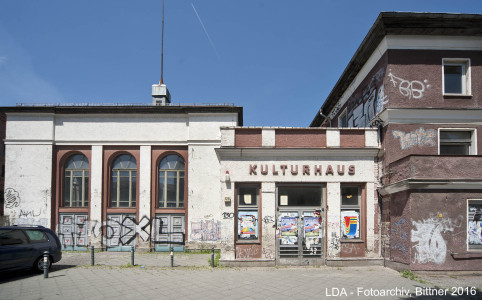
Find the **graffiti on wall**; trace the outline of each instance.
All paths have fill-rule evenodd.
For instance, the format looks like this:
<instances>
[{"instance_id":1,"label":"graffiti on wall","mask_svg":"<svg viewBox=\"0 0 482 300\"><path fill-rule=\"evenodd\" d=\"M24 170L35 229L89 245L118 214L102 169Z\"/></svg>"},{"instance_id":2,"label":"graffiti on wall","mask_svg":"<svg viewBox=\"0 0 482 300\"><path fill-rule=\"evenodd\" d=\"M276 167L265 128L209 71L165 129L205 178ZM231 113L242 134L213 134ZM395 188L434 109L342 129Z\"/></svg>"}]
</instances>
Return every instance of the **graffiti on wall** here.
<instances>
[{"instance_id":1,"label":"graffiti on wall","mask_svg":"<svg viewBox=\"0 0 482 300\"><path fill-rule=\"evenodd\" d=\"M427 80L424 80L423 82L416 80L411 81L404 79L398 77L392 74L390 69L388 76L394 87L398 87L399 91L401 95L410 99L415 98L413 99L418 99L422 98L425 91L431 87Z\"/></svg>"},{"instance_id":2,"label":"graffiti on wall","mask_svg":"<svg viewBox=\"0 0 482 300\"><path fill-rule=\"evenodd\" d=\"M216 221L212 220L200 220L191 222L191 234L190 236L193 241L217 241L221 239L221 221Z\"/></svg>"},{"instance_id":3,"label":"graffiti on wall","mask_svg":"<svg viewBox=\"0 0 482 300\"><path fill-rule=\"evenodd\" d=\"M4 192L4 204L6 209L10 209L14 208L19 207L21 199L19 193L19 192L12 188L6 188Z\"/></svg>"},{"instance_id":4,"label":"graffiti on wall","mask_svg":"<svg viewBox=\"0 0 482 300\"><path fill-rule=\"evenodd\" d=\"M426 130L421 127L412 132L406 133L402 131L396 130L392 130L392 134L395 139L399 138L400 142L400 146L401 150L405 150L415 146L420 146L418 147L427 146L436 146L436 141L437 133L434 129L430 129Z\"/></svg>"},{"instance_id":5,"label":"graffiti on wall","mask_svg":"<svg viewBox=\"0 0 482 300\"><path fill-rule=\"evenodd\" d=\"M385 70L383 67L373 76L369 84L362 90L361 94L357 94L353 96L348 100L347 111L348 127L370 127L370 121L375 118L376 115L382 111L384 107L389 101L388 97L385 95L383 83L383 79L385 75Z\"/></svg>"},{"instance_id":6,"label":"graffiti on wall","mask_svg":"<svg viewBox=\"0 0 482 300\"><path fill-rule=\"evenodd\" d=\"M240 247L236 246L236 258L240 258L240 259L244 258L246 259L251 258L255 258L259 257L260 252L259 254L260 247L257 245L250 245L252 246L244 247Z\"/></svg>"},{"instance_id":7,"label":"graffiti on wall","mask_svg":"<svg viewBox=\"0 0 482 300\"><path fill-rule=\"evenodd\" d=\"M411 231L411 242L416 243L411 247L415 248L414 263L419 263L423 264L432 262L437 264L441 264L445 263L447 250L446 242L441 233L453 232L455 228L462 227L461 217L454 220L450 218L445 218L431 217L427 219L418 221L412 221L413 228Z\"/></svg>"},{"instance_id":8,"label":"graffiti on wall","mask_svg":"<svg viewBox=\"0 0 482 300\"><path fill-rule=\"evenodd\" d=\"M403 254L407 254L407 250L406 246L408 245L408 225L407 221L403 218L400 218L397 222L393 223L393 225L391 231L392 232L391 237L391 241L392 249L401 251Z\"/></svg>"}]
</instances>

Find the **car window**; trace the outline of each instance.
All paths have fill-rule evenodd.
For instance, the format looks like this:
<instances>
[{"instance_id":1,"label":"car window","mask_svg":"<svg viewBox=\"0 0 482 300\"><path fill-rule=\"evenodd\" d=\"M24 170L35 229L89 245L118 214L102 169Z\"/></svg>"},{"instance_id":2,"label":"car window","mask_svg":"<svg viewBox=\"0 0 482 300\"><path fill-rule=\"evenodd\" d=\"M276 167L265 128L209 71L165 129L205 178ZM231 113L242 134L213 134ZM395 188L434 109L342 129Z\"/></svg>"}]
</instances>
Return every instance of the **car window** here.
<instances>
[{"instance_id":1,"label":"car window","mask_svg":"<svg viewBox=\"0 0 482 300\"><path fill-rule=\"evenodd\" d=\"M27 237L25 235L21 230L9 229L0 229L0 246L13 245L20 244L24 244L28 243Z\"/></svg>"},{"instance_id":2,"label":"car window","mask_svg":"<svg viewBox=\"0 0 482 300\"><path fill-rule=\"evenodd\" d=\"M48 241L48 239L44 232L43 232L39 230L25 230L29 238L32 243L44 242Z\"/></svg>"}]
</instances>

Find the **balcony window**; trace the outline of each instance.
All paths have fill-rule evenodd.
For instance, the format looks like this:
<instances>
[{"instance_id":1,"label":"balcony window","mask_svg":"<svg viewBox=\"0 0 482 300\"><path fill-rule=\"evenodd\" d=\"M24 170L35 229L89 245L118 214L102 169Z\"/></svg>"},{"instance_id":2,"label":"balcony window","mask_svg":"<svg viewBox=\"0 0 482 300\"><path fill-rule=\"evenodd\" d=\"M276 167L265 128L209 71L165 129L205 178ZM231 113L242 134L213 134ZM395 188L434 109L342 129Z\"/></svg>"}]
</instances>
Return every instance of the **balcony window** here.
<instances>
[{"instance_id":1,"label":"balcony window","mask_svg":"<svg viewBox=\"0 0 482 300\"><path fill-rule=\"evenodd\" d=\"M476 154L473 138L474 134L473 130L440 130L439 136L440 150L440 155L472 155Z\"/></svg>"}]
</instances>

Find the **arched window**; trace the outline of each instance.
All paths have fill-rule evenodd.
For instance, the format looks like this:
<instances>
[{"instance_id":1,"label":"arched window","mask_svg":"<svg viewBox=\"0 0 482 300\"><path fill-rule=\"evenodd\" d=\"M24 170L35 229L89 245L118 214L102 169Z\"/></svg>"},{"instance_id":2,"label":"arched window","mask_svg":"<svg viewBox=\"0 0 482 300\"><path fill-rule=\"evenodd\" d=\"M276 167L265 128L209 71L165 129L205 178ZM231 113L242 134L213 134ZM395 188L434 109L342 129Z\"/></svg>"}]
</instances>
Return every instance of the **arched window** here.
<instances>
[{"instance_id":1,"label":"arched window","mask_svg":"<svg viewBox=\"0 0 482 300\"><path fill-rule=\"evenodd\" d=\"M111 181L110 207L114 207L118 208L121 207L125 208L130 207L136 207L136 199L137 165L135 158L132 155L124 154L117 157L112 164Z\"/></svg>"},{"instance_id":2,"label":"arched window","mask_svg":"<svg viewBox=\"0 0 482 300\"><path fill-rule=\"evenodd\" d=\"M158 208L180 208L184 207L184 184L185 166L184 159L177 155L169 155L162 159L159 166Z\"/></svg>"},{"instance_id":3,"label":"arched window","mask_svg":"<svg viewBox=\"0 0 482 300\"><path fill-rule=\"evenodd\" d=\"M67 162L65 166L64 180L64 184L63 207L88 207L89 191L89 163L85 155L77 154L71 157Z\"/></svg>"}]
</instances>

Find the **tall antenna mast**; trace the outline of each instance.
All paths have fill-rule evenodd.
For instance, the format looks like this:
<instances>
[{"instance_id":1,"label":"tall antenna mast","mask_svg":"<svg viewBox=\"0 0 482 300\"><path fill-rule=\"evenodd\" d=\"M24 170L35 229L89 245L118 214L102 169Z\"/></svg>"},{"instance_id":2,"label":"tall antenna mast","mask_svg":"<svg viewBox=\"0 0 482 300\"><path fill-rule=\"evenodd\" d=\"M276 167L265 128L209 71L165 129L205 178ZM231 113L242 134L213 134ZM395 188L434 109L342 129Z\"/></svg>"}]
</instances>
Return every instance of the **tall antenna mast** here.
<instances>
[{"instance_id":1,"label":"tall antenna mast","mask_svg":"<svg viewBox=\"0 0 482 300\"><path fill-rule=\"evenodd\" d=\"M161 46L161 76L159 85L164 84L163 79L163 50L164 32L164 0L162 2L162 29Z\"/></svg>"}]
</instances>

